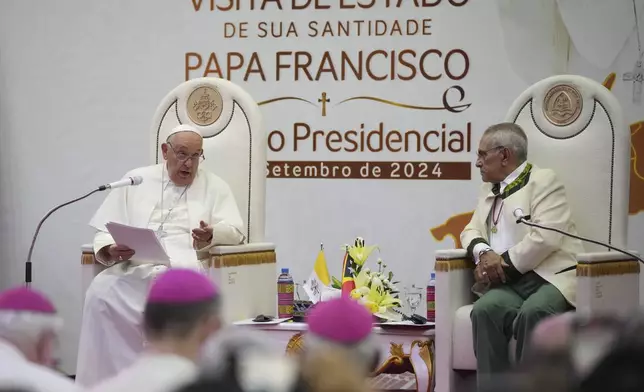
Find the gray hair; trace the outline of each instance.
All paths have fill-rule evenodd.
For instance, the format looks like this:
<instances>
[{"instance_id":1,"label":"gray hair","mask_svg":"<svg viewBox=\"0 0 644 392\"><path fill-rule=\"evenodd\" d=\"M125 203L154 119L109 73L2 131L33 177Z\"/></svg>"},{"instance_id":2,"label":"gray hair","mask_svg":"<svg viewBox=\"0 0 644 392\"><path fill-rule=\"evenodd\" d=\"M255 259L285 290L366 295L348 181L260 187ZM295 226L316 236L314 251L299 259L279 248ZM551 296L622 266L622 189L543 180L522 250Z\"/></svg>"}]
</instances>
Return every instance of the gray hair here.
<instances>
[{"instance_id":1,"label":"gray hair","mask_svg":"<svg viewBox=\"0 0 644 392\"><path fill-rule=\"evenodd\" d=\"M238 354L243 355L256 353L268 357L284 348L270 336L268 332L231 326L226 326L212 335L206 342L201 351L200 366L202 371L212 375L219 375L228 370L226 359L227 355Z\"/></svg>"},{"instance_id":2,"label":"gray hair","mask_svg":"<svg viewBox=\"0 0 644 392\"><path fill-rule=\"evenodd\" d=\"M484 133L483 136L489 138L493 147L498 147L502 146L511 150L520 162L521 163L527 160L528 148L528 142L526 134L521 127L517 124L509 122L505 122L490 126Z\"/></svg>"},{"instance_id":3,"label":"gray hair","mask_svg":"<svg viewBox=\"0 0 644 392\"><path fill-rule=\"evenodd\" d=\"M328 348L341 349L346 350L349 356L363 367L364 371L368 373L374 369L369 368L373 365L374 361L380 362L380 348L372 334L363 340L355 344L347 346L318 336L312 333L306 333L306 350L314 352Z\"/></svg>"}]
</instances>

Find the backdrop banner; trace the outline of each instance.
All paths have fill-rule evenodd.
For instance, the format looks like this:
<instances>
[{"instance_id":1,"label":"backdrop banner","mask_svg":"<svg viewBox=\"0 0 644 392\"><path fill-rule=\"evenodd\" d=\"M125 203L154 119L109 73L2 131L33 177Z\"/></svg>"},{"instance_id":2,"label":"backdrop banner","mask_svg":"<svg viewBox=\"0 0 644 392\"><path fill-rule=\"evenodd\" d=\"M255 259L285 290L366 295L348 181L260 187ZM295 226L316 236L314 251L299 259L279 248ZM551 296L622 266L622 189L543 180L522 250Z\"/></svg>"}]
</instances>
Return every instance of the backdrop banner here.
<instances>
[{"instance_id":1,"label":"backdrop banner","mask_svg":"<svg viewBox=\"0 0 644 392\"><path fill-rule=\"evenodd\" d=\"M260 105L268 142L266 240L277 245L278 267L288 267L299 284L310 276L322 242L330 275L340 278L345 245L361 235L367 243L380 245L367 264L373 268L378 257L393 271L401 289L413 285L425 287L434 265L434 250L461 246L458 237L474 209L481 178L474 164L480 135L491 124L502 121L512 102L532 83L558 73L580 74L604 83L618 97L633 135L629 248L644 253L641 235L644 231L644 165L637 157L644 153L644 104L642 100L642 53L644 0L616 2L609 12L604 5L586 5L580 0L495 0L165 0L94 2L40 2L36 9L27 2L0 2L0 167L2 220L0 286L21 283L29 242L39 219L53 206L85 192L89 188L117 179L130 169L148 164L148 134L155 108L166 93L183 81L205 76L225 78L243 87ZM80 281L80 245L91 241L93 234L87 223L103 198L96 196L55 215L44 226L34 253L34 285L52 295L68 324L62 340L63 370L73 374L83 296L73 282Z\"/></svg>"}]
</instances>

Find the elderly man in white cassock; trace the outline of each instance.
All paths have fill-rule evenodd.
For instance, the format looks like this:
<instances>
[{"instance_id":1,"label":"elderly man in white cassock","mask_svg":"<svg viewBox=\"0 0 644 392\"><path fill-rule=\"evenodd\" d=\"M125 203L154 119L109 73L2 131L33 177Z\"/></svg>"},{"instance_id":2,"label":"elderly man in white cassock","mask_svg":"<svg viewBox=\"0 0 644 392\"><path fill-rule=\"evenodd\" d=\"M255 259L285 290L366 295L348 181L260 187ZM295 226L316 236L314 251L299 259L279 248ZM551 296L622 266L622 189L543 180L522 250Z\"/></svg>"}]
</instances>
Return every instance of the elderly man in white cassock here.
<instances>
[{"instance_id":1,"label":"elderly man in white cassock","mask_svg":"<svg viewBox=\"0 0 644 392\"><path fill-rule=\"evenodd\" d=\"M59 392L80 390L72 380L52 369L54 362L53 353L58 331L62 328L63 323L50 300L41 293L24 287L8 289L0 294L0 390L5 389L22 390L35 392L44 391Z\"/></svg>"},{"instance_id":2,"label":"elderly man in white cassock","mask_svg":"<svg viewBox=\"0 0 644 392\"><path fill-rule=\"evenodd\" d=\"M94 250L98 261L109 267L95 277L86 294L79 346L76 380L80 385L89 388L132 364L144 346L142 315L150 281L168 268L164 265L139 262L136 257L136 250L116 243L106 229L106 223L112 222L154 230L170 259L172 267L189 268L205 272L209 248L215 245L236 245L244 242L243 222L231 188L220 178L198 166L203 159L202 138L198 130L190 125L180 125L174 128L162 146L165 163L131 170L124 177L140 176L144 179L140 185L113 189L89 223L97 230L94 240Z\"/></svg>"}]
</instances>

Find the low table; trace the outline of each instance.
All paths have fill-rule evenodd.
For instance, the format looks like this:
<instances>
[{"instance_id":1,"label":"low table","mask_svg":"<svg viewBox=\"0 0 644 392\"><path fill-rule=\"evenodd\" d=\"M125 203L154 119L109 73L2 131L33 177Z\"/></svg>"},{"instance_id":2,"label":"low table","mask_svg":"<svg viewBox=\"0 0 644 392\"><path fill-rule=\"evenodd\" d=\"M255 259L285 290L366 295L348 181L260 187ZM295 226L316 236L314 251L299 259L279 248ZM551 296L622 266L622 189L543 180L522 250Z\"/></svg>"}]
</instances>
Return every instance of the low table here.
<instances>
[{"instance_id":1,"label":"low table","mask_svg":"<svg viewBox=\"0 0 644 392\"><path fill-rule=\"evenodd\" d=\"M379 390L414 390L420 392L432 392L434 384L434 325L430 324L419 326L399 324L373 326L376 338L381 347L381 364L372 376L375 383L374 387ZM235 323L235 327L259 329L273 337L279 348L283 347L286 354L296 354L302 351L305 345L307 325L303 323L287 321L277 324L253 323L249 320Z\"/></svg>"}]
</instances>

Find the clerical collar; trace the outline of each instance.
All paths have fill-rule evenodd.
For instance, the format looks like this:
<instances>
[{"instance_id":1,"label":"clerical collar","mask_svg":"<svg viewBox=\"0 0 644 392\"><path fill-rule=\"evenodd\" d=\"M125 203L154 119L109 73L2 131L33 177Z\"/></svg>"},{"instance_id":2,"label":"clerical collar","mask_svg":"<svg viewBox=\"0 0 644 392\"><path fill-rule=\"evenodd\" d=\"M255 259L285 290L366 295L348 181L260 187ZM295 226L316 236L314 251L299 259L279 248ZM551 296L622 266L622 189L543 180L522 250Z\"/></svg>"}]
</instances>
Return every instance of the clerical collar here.
<instances>
[{"instance_id":1,"label":"clerical collar","mask_svg":"<svg viewBox=\"0 0 644 392\"><path fill-rule=\"evenodd\" d=\"M499 196L504 199L524 187L528 183L532 167L532 163L524 162L511 173L500 183L494 184L492 188L493 194Z\"/></svg>"}]
</instances>

